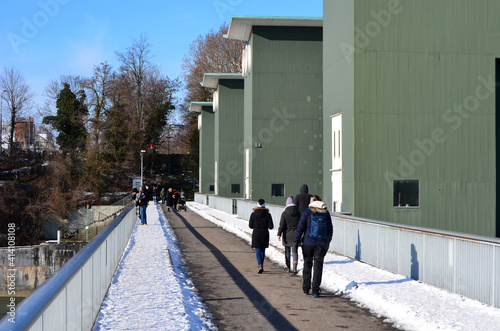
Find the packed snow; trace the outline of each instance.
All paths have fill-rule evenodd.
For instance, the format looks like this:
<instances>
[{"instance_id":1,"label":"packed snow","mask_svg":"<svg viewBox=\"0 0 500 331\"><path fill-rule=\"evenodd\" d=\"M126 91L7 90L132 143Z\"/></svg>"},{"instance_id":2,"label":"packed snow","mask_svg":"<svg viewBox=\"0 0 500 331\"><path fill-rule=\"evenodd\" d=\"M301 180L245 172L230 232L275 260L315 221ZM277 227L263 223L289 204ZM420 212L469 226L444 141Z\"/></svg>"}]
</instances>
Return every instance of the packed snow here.
<instances>
[{"instance_id":1,"label":"packed snow","mask_svg":"<svg viewBox=\"0 0 500 331\"><path fill-rule=\"evenodd\" d=\"M186 272L175 235L169 225L164 214L158 205L148 205L147 216L148 225L135 228L100 311L94 330L213 330L217 327L212 323L210 313L203 304ZM394 274L336 254L328 253L325 259L323 274L322 288L337 294L342 294L398 328L408 330L500 330L500 310L471 299L415 281L405 276ZM194 202L188 202L188 207L199 215L250 243L248 221ZM284 267L284 256L281 243L277 239L277 228L271 231L271 245L266 251L266 257ZM299 272L302 268L302 261L299 261Z\"/></svg>"}]
</instances>

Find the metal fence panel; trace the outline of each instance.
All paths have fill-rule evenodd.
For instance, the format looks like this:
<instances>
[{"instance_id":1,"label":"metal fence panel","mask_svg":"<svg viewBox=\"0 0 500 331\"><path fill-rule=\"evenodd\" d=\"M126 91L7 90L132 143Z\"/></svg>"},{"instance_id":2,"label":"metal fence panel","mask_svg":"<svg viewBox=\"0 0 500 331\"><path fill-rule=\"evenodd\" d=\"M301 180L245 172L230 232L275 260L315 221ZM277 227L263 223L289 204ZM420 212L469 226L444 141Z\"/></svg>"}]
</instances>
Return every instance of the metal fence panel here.
<instances>
[{"instance_id":1,"label":"metal fence panel","mask_svg":"<svg viewBox=\"0 0 500 331\"><path fill-rule=\"evenodd\" d=\"M467 240L456 239L457 248L456 269L456 292L463 295L470 297L489 304L493 304L492 298L493 290L493 266L492 262L493 252L493 246Z\"/></svg>"},{"instance_id":2,"label":"metal fence panel","mask_svg":"<svg viewBox=\"0 0 500 331\"><path fill-rule=\"evenodd\" d=\"M423 273L423 257L424 237L422 233L411 231L399 231L399 238L398 272L400 274L405 275L415 280L420 280Z\"/></svg>"},{"instance_id":3,"label":"metal fence panel","mask_svg":"<svg viewBox=\"0 0 500 331\"><path fill-rule=\"evenodd\" d=\"M415 254L418 259L421 255L424 265L423 273L421 280L425 282L450 291L454 291L454 287L453 283L455 266L454 245L454 238L444 238L436 235L426 234L424 240L424 247L422 252L416 251Z\"/></svg>"},{"instance_id":4,"label":"metal fence panel","mask_svg":"<svg viewBox=\"0 0 500 331\"><path fill-rule=\"evenodd\" d=\"M377 256L377 265L384 269L391 270L396 273L398 269L398 264L399 246L394 244L398 242L398 236L399 230L394 228L378 226L378 231Z\"/></svg>"}]
</instances>

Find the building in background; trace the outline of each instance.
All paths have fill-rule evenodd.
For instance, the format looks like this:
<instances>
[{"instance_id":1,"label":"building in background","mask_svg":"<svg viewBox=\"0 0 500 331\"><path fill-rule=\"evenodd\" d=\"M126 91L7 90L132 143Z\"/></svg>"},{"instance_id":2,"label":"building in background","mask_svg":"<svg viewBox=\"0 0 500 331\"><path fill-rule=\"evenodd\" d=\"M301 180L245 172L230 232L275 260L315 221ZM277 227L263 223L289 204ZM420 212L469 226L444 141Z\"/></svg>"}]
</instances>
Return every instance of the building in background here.
<instances>
[{"instance_id":1,"label":"building in background","mask_svg":"<svg viewBox=\"0 0 500 331\"><path fill-rule=\"evenodd\" d=\"M215 185L214 183L215 171L214 167L215 133L214 127L215 123L215 115L213 109L213 102L191 102L190 111L199 113L198 118L199 142L199 192L206 194L215 192Z\"/></svg>"},{"instance_id":2,"label":"building in background","mask_svg":"<svg viewBox=\"0 0 500 331\"><path fill-rule=\"evenodd\" d=\"M356 216L402 224L496 237L500 236L500 179L498 175L500 148L499 112L500 24L500 2L493 0L476 1L432 0L410 1L324 0L324 97L324 154L323 179L327 201L337 202L341 209Z\"/></svg>"},{"instance_id":3,"label":"building in background","mask_svg":"<svg viewBox=\"0 0 500 331\"><path fill-rule=\"evenodd\" d=\"M32 150L34 146L36 138L34 118L29 116L25 117L20 117L16 118L14 133L14 137L15 143L19 149L24 150Z\"/></svg>"},{"instance_id":4,"label":"building in background","mask_svg":"<svg viewBox=\"0 0 500 331\"><path fill-rule=\"evenodd\" d=\"M251 17L232 17L226 38L246 41L243 56L244 96L244 115L243 144L245 181L244 186L244 197L254 200L262 198L269 203L284 204L287 196L297 194L302 184L308 184L311 194L322 194L323 190L322 180L323 140L323 87L322 18Z\"/></svg>"},{"instance_id":5,"label":"building in background","mask_svg":"<svg viewBox=\"0 0 500 331\"><path fill-rule=\"evenodd\" d=\"M213 110L215 114L214 123L214 194L227 197L243 197L244 177L243 135L244 127L244 83L242 73L230 73L224 74L210 73L206 73L203 79L202 86L208 88L215 89L213 97Z\"/></svg>"}]
</instances>

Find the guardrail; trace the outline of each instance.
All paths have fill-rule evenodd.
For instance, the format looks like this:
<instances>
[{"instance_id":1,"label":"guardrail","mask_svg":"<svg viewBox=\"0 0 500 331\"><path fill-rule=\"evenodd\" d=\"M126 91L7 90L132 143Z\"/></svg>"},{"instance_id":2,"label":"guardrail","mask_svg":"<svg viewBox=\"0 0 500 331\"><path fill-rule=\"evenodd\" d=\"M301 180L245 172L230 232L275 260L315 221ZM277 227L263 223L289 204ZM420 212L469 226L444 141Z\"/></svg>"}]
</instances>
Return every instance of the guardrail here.
<instances>
[{"instance_id":1,"label":"guardrail","mask_svg":"<svg viewBox=\"0 0 500 331\"><path fill-rule=\"evenodd\" d=\"M100 310L101 305L137 220L135 207L131 206L124 211L71 259L20 304L15 310L14 324L9 319L13 318L9 314L0 321L0 330L90 330Z\"/></svg>"},{"instance_id":2,"label":"guardrail","mask_svg":"<svg viewBox=\"0 0 500 331\"><path fill-rule=\"evenodd\" d=\"M330 246L332 251L388 271L404 275L414 279L479 301L500 309L500 239L418 227L414 227L354 217L333 213L332 220L335 234ZM248 220L256 202L244 199L236 199L204 194L195 193L195 201ZM277 228L284 206L267 205L273 218L275 228ZM237 205L232 210L228 207Z\"/></svg>"}]
</instances>

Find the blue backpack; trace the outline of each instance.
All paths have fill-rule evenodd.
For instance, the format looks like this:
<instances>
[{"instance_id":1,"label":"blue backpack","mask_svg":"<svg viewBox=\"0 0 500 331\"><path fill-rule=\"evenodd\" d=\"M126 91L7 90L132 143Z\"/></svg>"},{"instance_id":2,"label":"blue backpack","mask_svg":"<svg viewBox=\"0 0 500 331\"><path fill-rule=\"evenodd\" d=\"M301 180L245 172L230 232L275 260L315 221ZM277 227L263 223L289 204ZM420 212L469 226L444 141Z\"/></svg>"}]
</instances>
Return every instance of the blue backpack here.
<instances>
[{"instance_id":1,"label":"blue backpack","mask_svg":"<svg viewBox=\"0 0 500 331\"><path fill-rule=\"evenodd\" d=\"M315 245L317 242L319 245L326 243L328 235L327 222L327 213L313 212L311 214L311 223L309 235Z\"/></svg>"}]
</instances>

